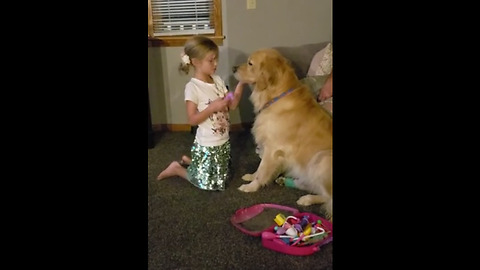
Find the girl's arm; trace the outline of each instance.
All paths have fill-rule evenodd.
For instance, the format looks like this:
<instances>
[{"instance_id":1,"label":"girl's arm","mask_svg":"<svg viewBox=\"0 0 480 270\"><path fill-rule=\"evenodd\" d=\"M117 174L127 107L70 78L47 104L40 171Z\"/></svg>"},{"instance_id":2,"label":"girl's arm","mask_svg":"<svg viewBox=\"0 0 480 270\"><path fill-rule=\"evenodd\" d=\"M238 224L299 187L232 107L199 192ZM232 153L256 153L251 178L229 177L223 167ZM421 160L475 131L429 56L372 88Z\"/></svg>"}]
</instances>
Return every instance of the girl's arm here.
<instances>
[{"instance_id":1,"label":"girl's arm","mask_svg":"<svg viewBox=\"0 0 480 270\"><path fill-rule=\"evenodd\" d=\"M190 126L195 126L203 122L204 121L211 115L215 112L225 110L228 105L229 100L217 99L209 104L204 110L200 112L197 110L197 106L194 102L187 100L186 102L187 114Z\"/></svg>"},{"instance_id":2,"label":"girl's arm","mask_svg":"<svg viewBox=\"0 0 480 270\"><path fill-rule=\"evenodd\" d=\"M235 110L238 105L241 99L244 85L246 83L240 82L239 82L236 87L233 98L230 102L229 105L230 110Z\"/></svg>"}]
</instances>

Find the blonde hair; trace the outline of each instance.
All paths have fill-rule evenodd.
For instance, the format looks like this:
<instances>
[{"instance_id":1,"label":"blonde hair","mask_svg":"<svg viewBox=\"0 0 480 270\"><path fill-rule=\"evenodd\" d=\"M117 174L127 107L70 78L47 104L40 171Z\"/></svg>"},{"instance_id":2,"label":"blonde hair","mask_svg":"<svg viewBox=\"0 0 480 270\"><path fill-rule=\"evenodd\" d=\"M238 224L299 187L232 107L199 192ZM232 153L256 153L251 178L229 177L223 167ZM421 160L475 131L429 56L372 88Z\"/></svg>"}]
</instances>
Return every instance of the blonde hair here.
<instances>
[{"instance_id":1,"label":"blonde hair","mask_svg":"<svg viewBox=\"0 0 480 270\"><path fill-rule=\"evenodd\" d=\"M205 36L197 35L188 40L187 41L184 46L184 53L190 58L190 63L181 62L179 67L179 71L183 72L188 75L190 68L193 64L191 62L193 58L202 59L206 56L206 54L213 51L218 59L218 55L219 49L215 42L209 38Z\"/></svg>"}]
</instances>

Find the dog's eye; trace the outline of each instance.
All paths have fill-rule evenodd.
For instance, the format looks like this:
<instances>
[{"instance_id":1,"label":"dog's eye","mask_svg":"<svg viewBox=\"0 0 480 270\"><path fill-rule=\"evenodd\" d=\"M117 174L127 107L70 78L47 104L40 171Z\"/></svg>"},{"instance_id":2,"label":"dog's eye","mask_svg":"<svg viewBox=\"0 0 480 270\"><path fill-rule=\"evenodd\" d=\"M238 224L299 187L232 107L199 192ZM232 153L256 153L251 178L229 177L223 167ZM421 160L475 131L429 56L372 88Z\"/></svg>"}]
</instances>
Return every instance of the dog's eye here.
<instances>
[{"instance_id":1,"label":"dog's eye","mask_svg":"<svg viewBox=\"0 0 480 270\"><path fill-rule=\"evenodd\" d=\"M248 65L252 66L252 63L250 62L248 62Z\"/></svg>"}]
</instances>

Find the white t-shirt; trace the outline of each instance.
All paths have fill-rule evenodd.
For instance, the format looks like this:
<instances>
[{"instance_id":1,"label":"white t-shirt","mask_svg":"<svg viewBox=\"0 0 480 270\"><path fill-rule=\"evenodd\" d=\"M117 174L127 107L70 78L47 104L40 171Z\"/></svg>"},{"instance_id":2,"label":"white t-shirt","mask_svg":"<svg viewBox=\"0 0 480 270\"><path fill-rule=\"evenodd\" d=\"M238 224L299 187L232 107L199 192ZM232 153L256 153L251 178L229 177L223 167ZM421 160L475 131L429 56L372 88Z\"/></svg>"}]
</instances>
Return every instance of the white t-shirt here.
<instances>
[{"instance_id":1,"label":"white t-shirt","mask_svg":"<svg viewBox=\"0 0 480 270\"><path fill-rule=\"evenodd\" d=\"M217 99L225 97L228 91L222 79L217 75L212 75L213 83L207 83L197 79L193 78L185 85L185 101L189 100L198 105L196 109L200 112L207 108L209 103ZM226 142L229 138L230 119L228 111L223 112L217 112L212 115L203 122L199 124L196 134L196 138L198 143L203 146L219 146Z\"/></svg>"}]
</instances>

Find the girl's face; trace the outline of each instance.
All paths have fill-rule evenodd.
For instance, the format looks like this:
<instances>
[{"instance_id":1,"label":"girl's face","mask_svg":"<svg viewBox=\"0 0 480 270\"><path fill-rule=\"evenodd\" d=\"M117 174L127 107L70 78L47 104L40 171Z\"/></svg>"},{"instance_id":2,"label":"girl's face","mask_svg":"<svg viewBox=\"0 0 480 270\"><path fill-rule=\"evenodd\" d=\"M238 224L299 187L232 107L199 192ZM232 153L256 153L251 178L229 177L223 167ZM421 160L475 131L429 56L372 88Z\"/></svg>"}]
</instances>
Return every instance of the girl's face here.
<instances>
[{"instance_id":1,"label":"girl's face","mask_svg":"<svg viewBox=\"0 0 480 270\"><path fill-rule=\"evenodd\" d=\"M215 52L212 51L207 53L205 57L201 60L199 60L195 66L197 70L204 74L209 75L211 75L215 73L217 66L217 58Z\"/></svg>"}]
</instances>

